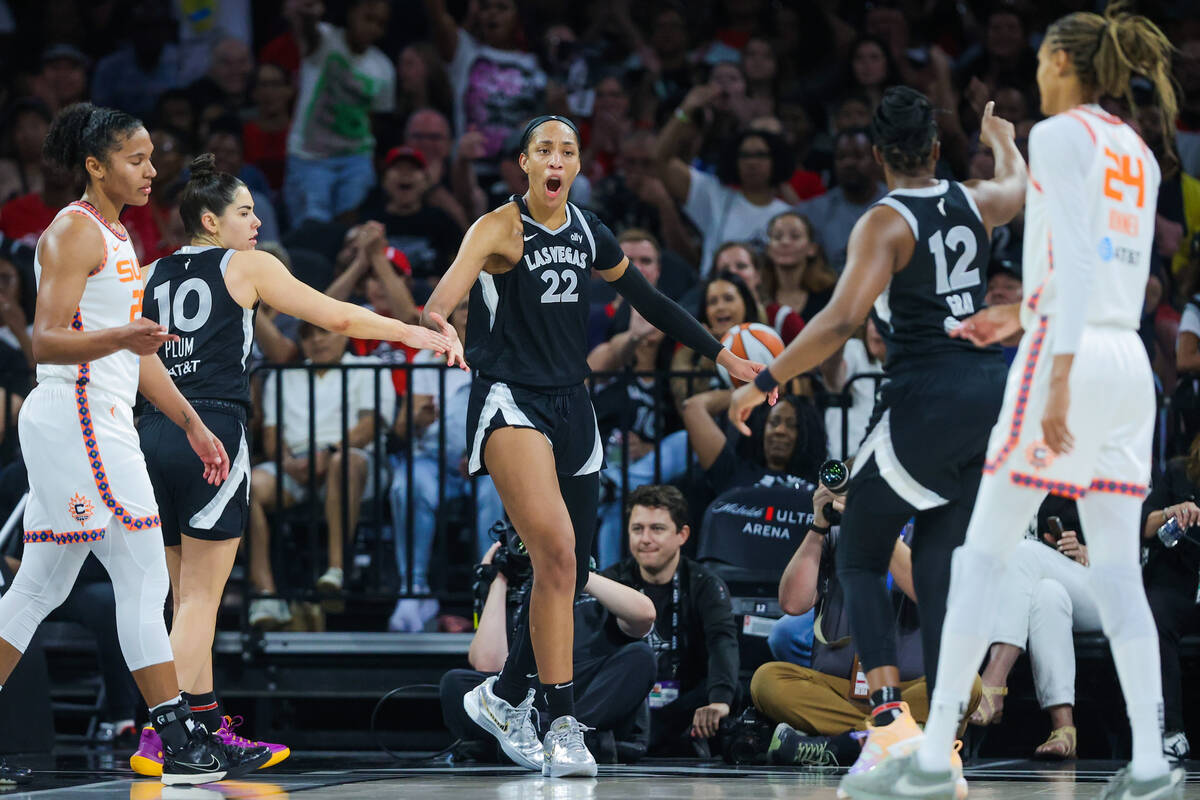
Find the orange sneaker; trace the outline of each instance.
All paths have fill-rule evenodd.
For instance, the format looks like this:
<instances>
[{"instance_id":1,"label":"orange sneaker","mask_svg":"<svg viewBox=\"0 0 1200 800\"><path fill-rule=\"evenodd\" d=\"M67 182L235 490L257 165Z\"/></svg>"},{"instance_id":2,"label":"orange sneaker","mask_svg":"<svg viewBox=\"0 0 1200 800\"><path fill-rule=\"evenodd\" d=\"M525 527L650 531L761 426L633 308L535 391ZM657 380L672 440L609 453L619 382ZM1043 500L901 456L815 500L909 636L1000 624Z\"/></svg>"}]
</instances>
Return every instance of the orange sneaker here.
<instances>
[{"instance_id":1,"label":"orange sneaker","mask_svg":"<svg viewBox=\"0 0 1200 800\"><path fill-rule=\"evenodd\" d=\"M849 770L847 775L856 775L869 772L887 758L894 758L914 753L923 741L924 734L912 715L907 703L901 702L899 716L889 724L877 727L869 724L867 737L859 757ZM840 786L836 795L843 800L851 796Z\"/></svg>"}]
</instances>

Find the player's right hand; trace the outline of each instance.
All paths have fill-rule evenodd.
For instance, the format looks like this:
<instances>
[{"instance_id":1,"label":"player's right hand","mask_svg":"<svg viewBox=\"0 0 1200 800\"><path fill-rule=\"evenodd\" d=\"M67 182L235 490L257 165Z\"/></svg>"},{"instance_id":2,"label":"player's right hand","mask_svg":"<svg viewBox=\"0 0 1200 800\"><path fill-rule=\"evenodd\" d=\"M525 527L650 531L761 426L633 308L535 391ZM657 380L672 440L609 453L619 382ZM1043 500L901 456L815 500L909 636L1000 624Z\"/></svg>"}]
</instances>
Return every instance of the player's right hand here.
<instances>
[{"instance_id":1,"label":"player's right hand","mask_svg":"<svg viewBox=\"0 0 1200 800\"><path fill-rule=\"evenodd\" d=\"M231 466L231 462L221 441L203 424L191 425L187 430L187 436L189 443L196 454L201 460L204 466L203 479L211 485L219 485L227 479Z\"/></svg>"},{"instance_id":2,"label":"player's right hand","mask_svg":"<svg viewBox=\"0 0 1200 800\"><path fill-rule=\"evenodd\" d=\"M169 333L168 328L145 318L138 318L121 328L121 339L122 349L129 350L140 356L150 355L155 353L164 342L179 341L179 336Z\"/></svg>"},{"instance_id":3,"label":"player's right hand","mask_svg":"<svg viewBox=\"0 0 1200 800\"><path fill-rule=\"evenodd\" d=\"M469 367L465 361L463 345L458 336L456 329L443 317L439 313L430 311L429 316L441 329L441 335L448 340L448 347L439 351L447 354L447 366L458 366L464 370L469 370Z\"/></svg>"},{"instance_id":4,"label":"player's right hand","mask_svg":"<svg viewBox=\"0 0 1200 800\"><path fill-rule=\"evenodd\" d=\"M1012 123L1000 117L993 116L995 101L989 101L984 108L980 126L980 142L991 149L996 150L999 144L1015 141L1015 128Z\"/></svg>"},{"instance_id":5,"label":"player's right hand","mask_svg":"<svg viewBox=\"0 0 1200 800\"><path fill-rule=\"evenodd\" d=\"M991 306L963 320L960 325L949 332L950 337L965 339L979 347L986 347L1006 339L1022 330L1020 319L1020 303L1014 303L1005 305Z\"/></svg>"}]
</instances>

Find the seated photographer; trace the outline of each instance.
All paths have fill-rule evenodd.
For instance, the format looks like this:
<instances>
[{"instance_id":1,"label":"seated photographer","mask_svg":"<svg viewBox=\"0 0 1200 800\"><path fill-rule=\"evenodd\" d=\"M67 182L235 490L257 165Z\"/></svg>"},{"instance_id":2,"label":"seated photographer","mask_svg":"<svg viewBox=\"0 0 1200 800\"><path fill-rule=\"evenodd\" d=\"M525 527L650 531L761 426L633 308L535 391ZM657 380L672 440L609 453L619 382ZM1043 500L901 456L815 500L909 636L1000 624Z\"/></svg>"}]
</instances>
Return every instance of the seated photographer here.
<instances>
[{"instance_id":1,"label":"seated photographer","mask_svg":"<svg viewBox=\"0 0 1200 800\"><path fill-rule=\"evenodd\" d=\"M621 753L627 759L645 751L647 732L642 710L655 679L654 652L644 638L654 625L655 606L642 594L593 572L574 606L574 677L577 714L579 721L626 744ZM462 699L488 675L496 675L504 664L521 603L528 601L532 572L527 558L516 557L503 541L493 544L476 570L476 594L487 594L467 656L472 669L450 669L439 683L443 718L452 735L465 742L480 743L470 751L477 758L500 761L503 757L493 738L471 720L464 708ZM545 703L531 688L522 706L544 713ZM549 720L541 720L540 730L545 730ZM515 536L513 529L508 527L507 536Z\"/></svg>"},{"instance_id":2,"label":"seated photographer","mask_svg":"<svg viewBox=\"0 0 1200 800\"><path fill-rule=\"evenodd\" d=\"M1033 751L1035 759L1064 760L1076 758L1077 736L1073 715L1076 670L1072 632L1100 632L1102 628L1087 571L1087 548L1081 540L1079 516L1074 500L1049 495L1043 503L1035 523L1043 541L1023 539L1011 555L1001 593L988 661L982 674L983 694L981 705L969 719L971 725L998 725L1002 716L1007 677L1022 651L1028 648L1038 703L1051 717L1051 735Z\"/></svg>"},{"instance_id":3,"label":"seated photographer","mask_svg":"<svg viewBox=\"0 0 1200 800\"><path fill-rule=\"evenodd\" d=\"M1200 508L1195 501L1200 490L1200 435L1192 441L1187 455L1171 459L1161 480L1155 480L1143 507L1143 544L1148 546L1148 556L1143 575L1150 606L1158 631L1165 716L1164 753L1172 760L1188 758L1190 748L1184 727L1183 711L1184 707L1180 650L1180 641L1184 634L1197 631L1200 626L1200 614L1196 602L1200 571Z\"/></svg>"},{"instance_id":4,"label":"seated photographer","mask_svg":"<svg viewBox=\"0 0 1200 800\"><path fill-rule=\"evenodd\" d=\"M818 467L825 458L826 442L822 415L807 398L783 394L774 406L763 406L752 413L748 423L753 435L745 437L730 425L725 430L713 415L721 415L723 421L730 399L730 390L718 389L691 396L683 404L683 419L699 464L712 491L718 495L731 488L755 485L797 484L815 480Z\"/></svg>"},{"instance_id":5,"label":"seated photographer","mask_svg":"<svg viewBox=\"0 0 1200 800\"><path fill-rule=\"evenodd\" d=\"M788 615L801 615L817 607L811 668L784 662L770 662L756 669L750 685L754 707L778 724L767 755L773 763L824 766L850 766L859 757L870 711L867 684L850 637L848 615L833 561L841 529L830 524L830 515L844 511L844 500L822 483L813 496L814 517L812 526L784 571L779 588L779 604ZM897 610L897 665L900 672L902 697L917 720L923 723L929 712L919 628L916 620L910 549L899 533L888 570L893 578L892 601ZM977 679L968 710L978 706L981 690Z\"/></svg>"},{"instance_id":6,"label":"seated photographer","mask_svg":"<svg viewBox=\"0 0 1200 800\"><path fill-rule=\"evenodd\" d=\"M692 744L692 740L708 740L716 735L720 721L729 715L735 699L739 666L737 634L729 593L723 581L700 564L683 556L680 550L689 537L688 508L681 492L673 486L647 485L631 491L626 502L626 522L632 556L604 570L602 574L643 593L652 600L657 616L649 639L657 656L657 680L651 694L651 754L703 753L703 748Z\"/></svg>"}]
</instances>

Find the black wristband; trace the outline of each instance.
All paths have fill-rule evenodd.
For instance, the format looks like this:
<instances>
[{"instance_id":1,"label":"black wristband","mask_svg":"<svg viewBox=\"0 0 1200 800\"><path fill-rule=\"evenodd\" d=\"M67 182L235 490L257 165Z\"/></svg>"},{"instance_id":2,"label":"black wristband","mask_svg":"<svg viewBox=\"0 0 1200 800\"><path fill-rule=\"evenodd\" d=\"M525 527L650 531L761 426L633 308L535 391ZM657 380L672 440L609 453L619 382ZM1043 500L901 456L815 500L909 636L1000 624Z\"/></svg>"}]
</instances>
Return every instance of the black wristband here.
<instances>
[{"instance_id":1,"label":"black wristband","mask_svg":"<svg viewBox=\"0 0 1200 800\"><path fill-rule=\"evenodd\" d=\"M814 523L809 526L809 530L818 534L824 536L830 533L831 529L831 525L820 526Z\"/></svg>"},{"instance_id":2,"label":"black wristband","mask_svg":"<svg viewBox=\"0 0 1200 800\"><path fill-rule=\"evenodd\" d=\"M754 380L754 386L764 393L769 393L779 386L779 382L772 374L768 368L765 368L758 373Z\"/></svg>"}]
</instances>

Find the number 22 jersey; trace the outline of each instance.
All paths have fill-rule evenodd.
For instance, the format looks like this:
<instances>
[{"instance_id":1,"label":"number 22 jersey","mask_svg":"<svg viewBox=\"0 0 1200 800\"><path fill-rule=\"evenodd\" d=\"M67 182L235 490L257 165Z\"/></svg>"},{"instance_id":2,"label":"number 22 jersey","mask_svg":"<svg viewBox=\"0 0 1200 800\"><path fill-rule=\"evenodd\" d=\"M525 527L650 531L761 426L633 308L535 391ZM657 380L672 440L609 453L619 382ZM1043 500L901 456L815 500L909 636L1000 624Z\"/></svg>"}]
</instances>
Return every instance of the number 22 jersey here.
<instances>
[{"instance_id":1,"label":"number 22 jersey","mask_svg":"<svg viewBox=\"0 0 1200 800\"><path fill-rule=\"evenodd\" d=\"M508 271L499 275L481 272L471 291L465 348L466 360L478 373L491 380L537 388L566 387L581 383L589 375L587 330L590 311L591 269L606 270L619 264L624 255L611 231L593 214L567 202L564 224L553 231L533 219L523 198L513 197L522 218L524 246L521 259Z\"/></svg>"}]
</instances>

